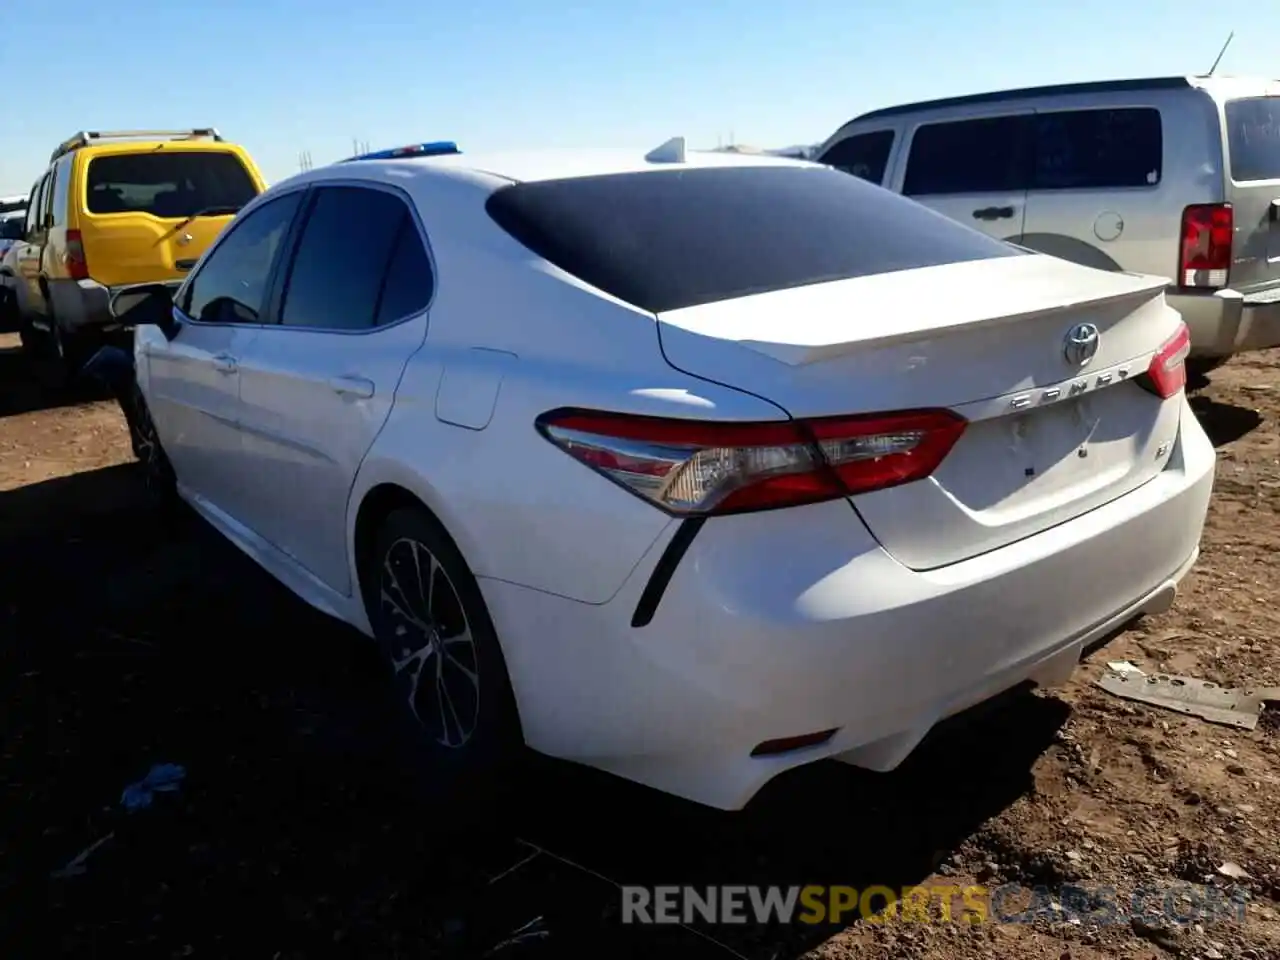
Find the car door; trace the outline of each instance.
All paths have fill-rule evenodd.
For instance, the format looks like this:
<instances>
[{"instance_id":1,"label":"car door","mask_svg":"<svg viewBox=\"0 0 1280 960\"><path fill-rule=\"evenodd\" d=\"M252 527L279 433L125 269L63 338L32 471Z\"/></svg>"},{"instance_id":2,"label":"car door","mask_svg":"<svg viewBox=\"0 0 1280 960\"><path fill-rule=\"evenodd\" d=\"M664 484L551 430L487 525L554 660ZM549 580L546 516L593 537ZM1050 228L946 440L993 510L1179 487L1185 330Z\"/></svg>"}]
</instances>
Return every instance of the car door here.
<instances>
[{"instance_id":1,"label":"car door","mask_svg":"<svg viewBox=\"0 0 1280 960\"><path fill-rule=\"evenodd\" d=\"M906 168L895 174L896 190L927 206L998 239L1015 240L1021 236L1026 206L1030 125L1034 112L1029 110L943 120L926 120L909 129Z\"/></svg>"},{"instance_id":2,"label":"car door","mask_svg":"<svg viewBox=\"0 0 1280 960\"><path fill-rule=\"evenodd\" d=\"M239 359L258 334L273 273L303 195L301 191L277 197L251 210L232 225L179 291L173 312L179 328L172 340L155 336L140 340L148 371L147 399L159 436L183 489L234 520L247 513L257 479L245 473L239 431Z\"/></svg>"},{"instance_id":3,"label":"car door","mask_svg":"<svg viewBox=\"0 0 1280 960\"><path fill-rule=\"evenodd\" d=\"M49 178L47 173L36 183L31 195L31 202L28 208L24 236L16 256L16 267L20 292L19 296L21 309L30 318L43 324L48 309L40 279L41 260L48 227L46 212Z\"/></svg>"},{"instance_id":4,"label":"car door","mask_svg":"<svg viewBox=\"0 0 1280 960\"><path fill-rule=\"evenodd\" d=\"M289 267L281 276L275 325L264 327L240 359L243 438L249 469L266 480L252 503L248 525L327 585L344 594L350 591L346 542L346 508L358 467L387 419L404 365L425 338L434 278L425 235L411 204L400 191L375 185L317 186L308 205Z\"/></svg>"}]
</instances>

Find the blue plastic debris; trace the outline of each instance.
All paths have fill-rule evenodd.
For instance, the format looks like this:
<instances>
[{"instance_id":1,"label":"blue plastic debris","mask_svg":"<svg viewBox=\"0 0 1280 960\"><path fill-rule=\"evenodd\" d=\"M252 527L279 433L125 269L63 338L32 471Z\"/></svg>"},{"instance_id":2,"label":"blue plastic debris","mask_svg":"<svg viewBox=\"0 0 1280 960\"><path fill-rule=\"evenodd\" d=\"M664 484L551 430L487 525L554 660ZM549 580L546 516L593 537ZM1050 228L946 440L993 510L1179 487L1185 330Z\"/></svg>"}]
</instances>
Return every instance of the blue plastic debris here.
<instances>
[{"instance_id":1,"label":"blue plastic debris","mask_svg":"<svg viewBox=\"0 0 1280 960\"><path fill-rule=\"evenodd\" d=\"M416 157L426 157L446 155L455 155L461 152L454 141L436 141L376 151L348 158L338 162L352 162L366 160L377 160Z\"/></svg>"},{"instance_id":2,"label":"blue plastic debris","mask_svg":"<svg viewBox=\"0 0 1280 960\"><path fill-rule=\"evenodd\" d=\"M168 763L154 765L143 779L126 787L122 794L121 803L126 809L131 811L149 807L153 801L155 792L175 792L186 775L185 768L180 765Z\"/></svg>"}]
</instances>

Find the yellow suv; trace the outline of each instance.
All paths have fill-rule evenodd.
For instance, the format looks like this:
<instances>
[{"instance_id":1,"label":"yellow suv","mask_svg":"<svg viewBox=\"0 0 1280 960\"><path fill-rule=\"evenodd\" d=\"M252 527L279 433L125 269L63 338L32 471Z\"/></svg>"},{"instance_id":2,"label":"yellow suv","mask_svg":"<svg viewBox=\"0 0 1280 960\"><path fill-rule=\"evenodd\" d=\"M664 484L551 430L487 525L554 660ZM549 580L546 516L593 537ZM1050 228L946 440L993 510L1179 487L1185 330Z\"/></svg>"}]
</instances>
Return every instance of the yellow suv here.
<instances>
[{"instance_id":1,"label":"yellow suv","mask_svg":"<svg viewBox=\"0 0 1280 960\"><path fill-rule=\"evenodd\" d=\"M206 128L181 131L82 132L60 144L51 156L50 165L32 189L22 237L8 263L24 345L31 351L48 344L68 374L73 373L119 324L110 316L109 299L119 287L139 283L170 282L176 287L238 210L265 188L264 180L246 149L223 139L215 129Z\"/></svg>"}]
</instances>

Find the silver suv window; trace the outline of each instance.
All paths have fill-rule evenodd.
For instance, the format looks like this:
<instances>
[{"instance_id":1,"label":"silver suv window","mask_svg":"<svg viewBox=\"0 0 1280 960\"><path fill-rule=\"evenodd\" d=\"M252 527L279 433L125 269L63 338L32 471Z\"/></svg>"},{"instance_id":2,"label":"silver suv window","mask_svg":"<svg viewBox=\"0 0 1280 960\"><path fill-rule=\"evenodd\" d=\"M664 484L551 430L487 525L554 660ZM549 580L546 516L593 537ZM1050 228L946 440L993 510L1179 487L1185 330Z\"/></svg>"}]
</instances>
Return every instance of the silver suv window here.
<instances>
[{"instance_id":1,"label":"silver suv window","mask_svg":"<svg viewBox=\"0 0 1280 960\"><path fill-rule=\"evenodd\" d=\"M1239 182L1280 179L1280 97L1257 97L1228 101L1224 107L1232 180Z\"/></svg>"},{"instance_id":2,"label":"silver suv window","mask_svg":"<svg viewBox=\"0 0 1280 960\"><path fill-rule=\"evenodd\" d=\"M909 196L1082 189L1111 189L1155 186L1161 181L1163 166L1163 138L1160 112L1152 106L1055 111L934 123L921 126L912 139L903 190Z\"/></svg>"},{"instance_id":3,"label":"silver suv window","mask_svg":"<svg viewBox=\"0 0 1280 960\"><path fill-rule=\"evenodd\" d=\"M881 130L851 136L838 142L828 149L817 161L876 184L882 184L895 138L894 130Z\"/></svg>"},{"instance_id":4,"label":"silver suv window","mask_svg":"<svg viewBox=\"0 0 1280 960\"><path fill-rule=\"evenodd\" d=\"M1160 112L1154 108L1122 108L1062 111L1037 113L1034 119L1034 157L1029 189L1036 190L1125 188L1158 185L1162 175L1163 142Z\"/></svg>"}]
</instances>

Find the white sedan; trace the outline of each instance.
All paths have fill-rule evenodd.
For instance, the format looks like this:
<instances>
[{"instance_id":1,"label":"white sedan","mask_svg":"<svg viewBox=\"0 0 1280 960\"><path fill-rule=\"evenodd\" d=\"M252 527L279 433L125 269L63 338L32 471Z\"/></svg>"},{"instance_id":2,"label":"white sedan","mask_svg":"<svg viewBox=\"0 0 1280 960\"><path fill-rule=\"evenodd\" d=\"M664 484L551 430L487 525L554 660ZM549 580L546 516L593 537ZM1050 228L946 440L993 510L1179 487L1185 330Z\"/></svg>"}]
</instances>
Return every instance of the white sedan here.
<instances>
[{"instance_id":1,"label":"white sedan","mask_svg":"<svg viewBox=\"0 0 1280 960\"><path fill-rule=\"evenodd\" d=\"M178 290L144 289L137 298L135 442L157 492L177 495L300 597L374 638L390 663L426 764L460 786L530 746L722 809L738 809L781 771L826 757L881 771L896 767L940 720L1016 685L1064 682L1088 646L1140 614L1166 609L1196 556L1214 477L1215 453L1184 398L1187 327L1165 302L1163 279L1091 270L1004 244L854 177L797 160L687 151L678 139L647 154L623 151L462 155L449 143L390 151L307 172L274 186L242 211Z\"/></svg>"}]
</instances>

